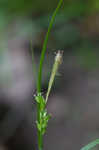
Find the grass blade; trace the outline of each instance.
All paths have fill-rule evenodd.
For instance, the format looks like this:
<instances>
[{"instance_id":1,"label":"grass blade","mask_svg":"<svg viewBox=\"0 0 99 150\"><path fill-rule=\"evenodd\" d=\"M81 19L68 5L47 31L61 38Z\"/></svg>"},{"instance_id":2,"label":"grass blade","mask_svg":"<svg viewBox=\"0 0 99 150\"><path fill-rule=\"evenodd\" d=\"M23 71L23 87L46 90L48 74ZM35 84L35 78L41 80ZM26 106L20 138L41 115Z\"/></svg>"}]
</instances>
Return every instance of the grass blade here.
<instances>
[{"instance_id":1,"label":"grass blade","mask_svg":"<svg viewBox=\"0 0 99 150\"><path fill-rule=\"evenodd\" d=\"M47 44L50 32L54 23L56 15L57 15L59 8L60 8L63 1L64 0L60 0L57 6L57 7L54 12L51 19L48 29L44 42L41 55L39 67L38 76L37 89L38 93L42 92L41 91L41 86L42 72L42 68L45 54L47 46Z\"/></svg>"},{"instance_id":2,"label":"grass blade","mask_svg":"<svg viewBox=\"0 0 99 150\"><path fill-rule=\"evenodd\" d=\"M96 139L96 140L92 142L80 149L81 150L89 150L96 146L98 143L99 145L99 139Z\"/></svg>"}]
</instances>

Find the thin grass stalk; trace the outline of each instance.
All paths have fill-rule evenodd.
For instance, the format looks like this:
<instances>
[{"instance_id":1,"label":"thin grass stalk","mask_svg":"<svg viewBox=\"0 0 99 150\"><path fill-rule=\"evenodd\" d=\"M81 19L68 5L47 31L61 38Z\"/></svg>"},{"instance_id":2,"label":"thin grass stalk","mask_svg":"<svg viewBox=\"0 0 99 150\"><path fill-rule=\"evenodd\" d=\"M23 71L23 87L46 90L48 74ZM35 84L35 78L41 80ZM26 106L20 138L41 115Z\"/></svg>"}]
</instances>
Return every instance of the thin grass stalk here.
<instances>
[{"instance_id":1,"label":"thin grass stalk","mask_svg":"<svg viewBox=\"0 0 99 150\"><path fill-rule=\"evenodd\" d=\"M41 85L42 75L43 65L45 54L47 47L48 39L53 25L55 20L55 18L58 12L59 8L60 8L63 1L64 0L60 0L57 6L57 7L54 12L51 19L48 29L44 42L41 54L39 68L38 73L37 88L37 93L40 93L41 91ZM43 136L40 132L39 130L38 133L38 144L39 150L43 150ZM38 102L37 107L37 119L38 123L40 120L40 114L39 109L40 111L39 107L40 107Z\"/></svg>"},{"instance_id":2,"label":"thin grass stalk","mask_svg":"<svg viewBox=\"0 0 99 150\"><path fill-rule=\"evenodd\" d=\"M51 19L48 29L44 42L41 54L39 67L38 76L37 89L38 93L42 92L41 91L41 86L42 72L43 69L42 68L44 60L45 54L47 47L48 39L53 25L55 20L56 14L57 16L58 11L62 4L63 0L60 0L57 6L57 7L54 12Z\"/></svg>"}]
</instances>

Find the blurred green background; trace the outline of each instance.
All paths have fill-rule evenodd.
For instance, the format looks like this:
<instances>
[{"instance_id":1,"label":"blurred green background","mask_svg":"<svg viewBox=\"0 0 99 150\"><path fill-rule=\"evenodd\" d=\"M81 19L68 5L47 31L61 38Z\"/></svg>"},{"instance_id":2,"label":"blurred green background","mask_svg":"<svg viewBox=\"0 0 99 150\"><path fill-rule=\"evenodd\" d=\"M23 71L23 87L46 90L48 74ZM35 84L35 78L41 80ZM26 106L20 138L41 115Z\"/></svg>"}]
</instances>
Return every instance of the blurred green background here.
<instances>
[{"instance_id":1,"label":"blurred green background","mask_svg":"<svg viewBox=\"0 0 99 150\"><path fill-rule=\"evenodd\" d=\"M99 5L99 1L97 0L64 0L63 3L62 7L58 15L57 15L55 23L53 27L51 35L49 41L49 47L53 49L58 49L56 48L63 49L61 48L66 49L69 51L69 49L73 49L73 51L83 54L82 53L83 50L88 49L87 55L90 57L95 50L94 49L93 51L94 45L96 50L98 47L98 39L97 37L99 33ZM12 24L19 22L15 20L21 19L19 20L23 21L23 23L19 28L19 33L17 32L19 35L24 32L33 31L32 36L37 37L36 41L34 44L34 46L36 42L38 46L42 47L43 42L48 26L51 16L58 2L57 0L49 0L51 1L45 0L42 1L38 0L8 0L1 0L0 3L0 27L1 33L6 32L10 29ZM94 60L95 58L95 54L93 54L94 56ZM90 61L90 58L88 58L88 61ZM91 47L91 51L90 53L90 49ZM86 59L84 55L84 59ZM31 31L30 29L31 26ZM79 50L80 47L80 52Z\"/></svg>"}]
</instances>

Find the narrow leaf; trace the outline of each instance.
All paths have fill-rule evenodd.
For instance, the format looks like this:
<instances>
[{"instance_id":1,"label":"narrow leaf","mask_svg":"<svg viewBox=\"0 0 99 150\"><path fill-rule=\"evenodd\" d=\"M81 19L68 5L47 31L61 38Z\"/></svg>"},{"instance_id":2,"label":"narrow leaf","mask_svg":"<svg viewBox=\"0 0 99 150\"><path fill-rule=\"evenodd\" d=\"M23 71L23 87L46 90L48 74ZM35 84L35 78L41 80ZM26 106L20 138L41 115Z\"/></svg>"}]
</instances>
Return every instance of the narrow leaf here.
<instances>
[{"instance_id":1,"label":"narrow leaf","mask_svg":"<svg viewBox=\"0 0 99 150\"><path fill-rule=\"evenodd\" d=\"M81 150L89 150L94 147L98 144L99 144L99 139L96 139L96 140L92 142L80 149Z\"/></svg>"}]
</instances>

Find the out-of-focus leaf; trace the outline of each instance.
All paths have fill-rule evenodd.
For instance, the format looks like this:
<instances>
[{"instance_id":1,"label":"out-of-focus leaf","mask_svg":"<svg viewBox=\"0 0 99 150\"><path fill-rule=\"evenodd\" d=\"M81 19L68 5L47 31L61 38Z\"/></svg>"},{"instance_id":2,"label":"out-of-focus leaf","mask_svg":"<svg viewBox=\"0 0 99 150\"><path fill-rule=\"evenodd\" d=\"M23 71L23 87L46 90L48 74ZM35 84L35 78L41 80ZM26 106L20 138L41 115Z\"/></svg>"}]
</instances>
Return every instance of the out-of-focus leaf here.
<instances>
[{"instance_id":1,"label":"out-of-focus leaf","mask_svg":"<svg viewBox=\"0 0 99 150\"><path fill-rule=\"evenodd\" d=\"M96 139L96 140L90 143L84 147L79 150L89 150L96 146L98 143L99 145L99 139Z\"/></svg>"}]
</instances>

